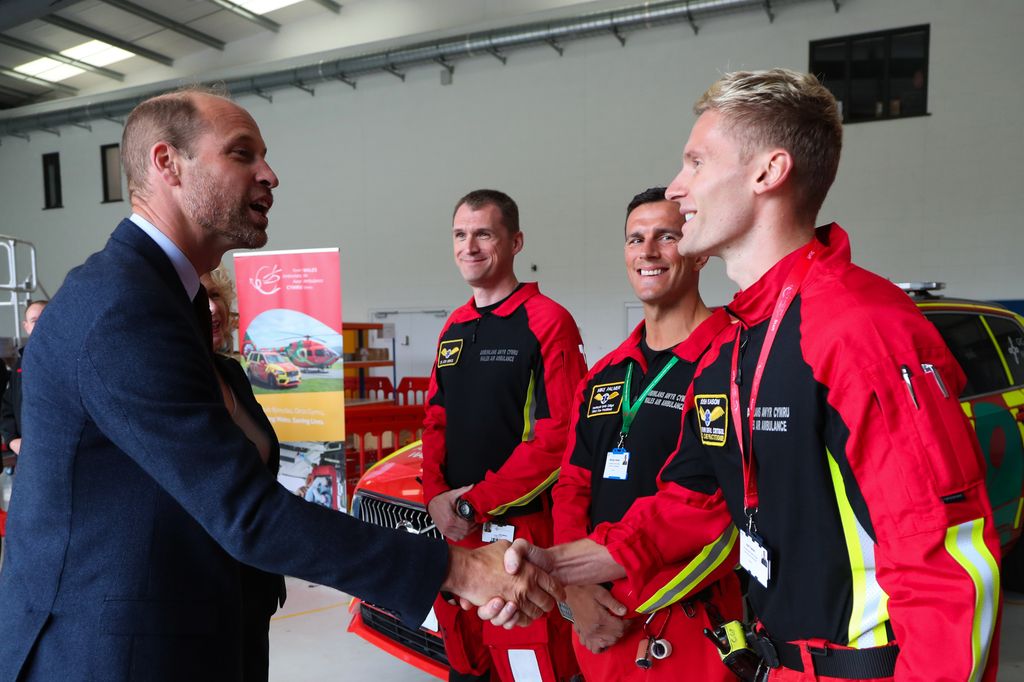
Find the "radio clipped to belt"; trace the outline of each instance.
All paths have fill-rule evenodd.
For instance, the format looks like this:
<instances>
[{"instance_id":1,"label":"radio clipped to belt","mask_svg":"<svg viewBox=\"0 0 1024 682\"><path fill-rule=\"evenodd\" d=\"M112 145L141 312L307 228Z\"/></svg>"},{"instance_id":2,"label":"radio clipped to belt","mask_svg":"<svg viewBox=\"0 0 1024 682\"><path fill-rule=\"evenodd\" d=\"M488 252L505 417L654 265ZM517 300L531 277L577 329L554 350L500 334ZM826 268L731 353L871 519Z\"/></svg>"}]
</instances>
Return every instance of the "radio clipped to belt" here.
<instances>
[{"instance_id":1,"label":"radio clipped to belt","mask_svg":"<svg viewBox=\"0 0 1024 682\"><path fill-rule=\"evenodd\" d=\"M756 626L748 625L736 620L723 622L721 615L712 603L706 602L705 608L714 629L705 628L703 632L717 648L724 665L744 682L765 682L768 678L769 670L780 666L777 653L768 637L758 631Z\"/></svg>"}]
</instances>

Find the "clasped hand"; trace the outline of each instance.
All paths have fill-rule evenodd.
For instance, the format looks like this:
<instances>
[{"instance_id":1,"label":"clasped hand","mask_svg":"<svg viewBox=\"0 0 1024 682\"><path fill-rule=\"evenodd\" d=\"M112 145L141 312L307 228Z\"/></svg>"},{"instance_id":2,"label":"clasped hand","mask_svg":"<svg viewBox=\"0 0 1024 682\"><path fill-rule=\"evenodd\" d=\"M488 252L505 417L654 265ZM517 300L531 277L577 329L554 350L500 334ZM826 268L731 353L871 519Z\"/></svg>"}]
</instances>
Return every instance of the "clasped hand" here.
<instances>
[{"instance_id":1,"label":"clasped hand","mask_svg":"<svg viewBox=\"0 0 1024 682\"><path fill-rule=\"evenodd\" d=\"M565 599L565 592L561 584L542 569L526 562L514 572L505 570L504 559L511 544L506 541L498 541L473 550L452 546L448 579L441 588L459 596L463 608L479 607L478 613L482 619L490 620L494 625L510 628L516 625L525 626L555 607L556 603Z\"/></svg>"}]
</instances>

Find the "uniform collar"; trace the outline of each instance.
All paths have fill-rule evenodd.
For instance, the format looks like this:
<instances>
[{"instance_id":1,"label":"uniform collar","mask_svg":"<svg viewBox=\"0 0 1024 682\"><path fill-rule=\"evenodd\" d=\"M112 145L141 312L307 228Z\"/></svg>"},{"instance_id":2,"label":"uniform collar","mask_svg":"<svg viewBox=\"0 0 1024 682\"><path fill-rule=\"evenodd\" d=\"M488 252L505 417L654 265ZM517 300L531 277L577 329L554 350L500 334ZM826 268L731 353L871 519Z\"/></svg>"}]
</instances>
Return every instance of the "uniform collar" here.
<instances>
[{"instance_id":1,"label":"uniform collar","mask_svg":"<svg viewBox=\"0 0 1024 682\"><path fill-rule=\"evenodd\" d=\"M796 260L806 247L801 246L783 258L749 287L737 293L731 302L726 306L728 313L739 319L747 327L756 326L771 316L780 291ZM847 233L835 222L827 225L816 228L814 238L824 249L810 270L812 274L839 264L848 264L850 260L850 247Z\"/></svg>"},{"instance_id":2,"label":"uniform collar","mask_svg":"<svg viewBox=\"0 0 1024 682\"><path fill-rule=\"evenodd\" d=\"M696 361L718 335L731 324L730 317L724 308L715 308L709 317L705 320L684 340L672 348L672 353L684 361L691 363ZM619 364L628 360L633 360L639 363L646 373L646 361L640 348L641 341L644 335L646 322L642 320L624 342L611 353L610 364Z\"/></svg>"},{"instance_id":3,"label":"uniform collar","mask_svg":"<svg viewBox=\"0 0 1024 682\"><path fill-rule=\"evenodd\" d=\"M537 282L524 282L496 308L489 313L504 318L512 315L526 300L540 293ZM471 297L468 302L453 313L454 322L464 322L482 317L475 305L475 300Z\"/></svg>"}]
</instances>

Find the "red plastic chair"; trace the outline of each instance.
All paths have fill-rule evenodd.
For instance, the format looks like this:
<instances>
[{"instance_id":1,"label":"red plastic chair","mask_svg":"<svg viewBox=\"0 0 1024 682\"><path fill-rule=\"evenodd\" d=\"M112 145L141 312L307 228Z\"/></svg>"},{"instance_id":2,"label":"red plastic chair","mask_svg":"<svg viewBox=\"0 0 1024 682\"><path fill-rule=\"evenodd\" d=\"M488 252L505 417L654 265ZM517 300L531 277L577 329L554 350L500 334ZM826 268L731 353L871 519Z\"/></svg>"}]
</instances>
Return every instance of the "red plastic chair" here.
<instances>
[{"instance_id":1,"label":"red plastic chair","mask_svg":"<svg viewBox=\"0 0 1024 682\"><path fill-rule=\"evenodd\" d=\"M429 377L405 377L399 383L397 391L397 401L399 405L421 405L426 402L429 385Z\"/></svg>"},{"instance_id":2,"label":"red plastic chair","mask_svg":"<svg viewBox=\"0 0 1024 682\"><path fill-rule=\"evenodd\" d=\"M365 394L365 399L379 401L387 400L393 402L395 399L395 391L390 379L386 377L369 376L364 378Z\"/></svg>"}]
</instances>

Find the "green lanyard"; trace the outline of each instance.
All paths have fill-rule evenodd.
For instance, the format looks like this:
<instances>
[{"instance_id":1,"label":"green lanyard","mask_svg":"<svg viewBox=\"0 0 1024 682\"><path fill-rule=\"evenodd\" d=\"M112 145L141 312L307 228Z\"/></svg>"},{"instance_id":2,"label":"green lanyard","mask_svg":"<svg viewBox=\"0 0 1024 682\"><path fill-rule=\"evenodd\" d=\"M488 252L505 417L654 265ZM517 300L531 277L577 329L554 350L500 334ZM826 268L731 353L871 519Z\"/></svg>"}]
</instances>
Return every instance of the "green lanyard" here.
<instances>
[{"instance_id":1,"label":"green lanyard","mask_svg":"<svg viewBox=\"0 0 1024 682\"><path fill-rule=\"evenodd\" d=\"M648 394L677 362L679 357L673 356L662 369L641 393L634 404L630 402L630 392L633 362L628 365L623 392L622 415L622 424L619 441L617 448L622 448L625 439L628 434L632 422Z\"/></svg>"}]
</instances>

